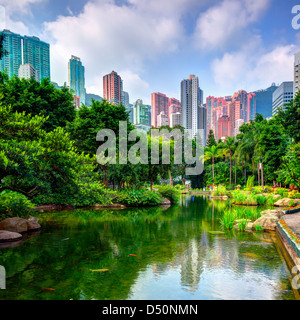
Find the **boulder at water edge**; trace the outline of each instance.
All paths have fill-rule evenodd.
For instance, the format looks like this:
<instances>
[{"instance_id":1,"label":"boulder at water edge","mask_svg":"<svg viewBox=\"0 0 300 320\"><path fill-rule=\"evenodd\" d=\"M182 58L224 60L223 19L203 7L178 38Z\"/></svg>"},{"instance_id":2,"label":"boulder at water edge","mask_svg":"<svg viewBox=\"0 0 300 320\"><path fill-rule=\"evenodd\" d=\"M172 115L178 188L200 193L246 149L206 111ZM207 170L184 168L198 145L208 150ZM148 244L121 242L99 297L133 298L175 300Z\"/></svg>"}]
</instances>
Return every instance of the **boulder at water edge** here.
<instances>
[{"instance_id":1,"label":"boulder at water edge","mask_svg":"<svg viewBox=\"0 0 300 320\"><path fill-rule=\"evenodd\" d=\"M253 223L253 229L257 225L261 226L264 230L273 231L276 229L277 223L277 222L283 214L282 210L278 209L274 209L276 210L266 210L262 212L262 216Z\"/></svg>"},{"instance_id":2,"label":"boulder at water edge","mask_svg":"<svg viewBox=\"0 0 300 320\"><path fill-rule=\"evenodd\" d=\"M274 205L275 206L284 207L288 207L292 204L290 203L293 202L293 204L297 204L297 200L289 198L284 198L282 199L277 201Z\"/></svg>"},{"instance_id":3,"label":"boulder at water edge","mask_svg":"<svg viewBox=\"0 0 300 320\"><path fill-rule=\"evenodd\" d=\"M25 219L16 217L12 218L8 218L0 222L0 230L4 230L14 232L20 233L24 233L28 231L35 231L40 229L41 227L37 222L33 221L29 221Z\"/></svg>"},{"instance_id":4,"label":"boulder at water edge","mask_svg":"<svg viewBox=\"0 0 300 320\"><path fill-rule=\"evenodd\" d=\"M1 242L16 241L22 239L22 235L20 233L12 232L4 230L0 230L0 244Z\"/></svg>"}]
</instances>

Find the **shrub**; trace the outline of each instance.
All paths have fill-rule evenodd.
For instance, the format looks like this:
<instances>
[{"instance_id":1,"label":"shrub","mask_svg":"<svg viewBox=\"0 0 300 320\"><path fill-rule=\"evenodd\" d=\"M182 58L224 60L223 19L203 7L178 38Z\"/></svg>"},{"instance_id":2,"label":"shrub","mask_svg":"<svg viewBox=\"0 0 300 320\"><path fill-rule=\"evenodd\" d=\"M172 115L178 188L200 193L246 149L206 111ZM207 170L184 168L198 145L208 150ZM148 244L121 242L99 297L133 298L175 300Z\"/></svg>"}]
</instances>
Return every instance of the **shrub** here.
<instances>
[{"instance_id":1,"label":"shrub","mask_svg":"<svg viewBox=\"0 0 300 320\"><path fill-rule=\"evenodd\" d=\"M212 195L215 196L224 196L228 194L227 190L226 192L226 187L224 185L220 185L213 191Z\"/></svg>"},{"instance_id":2,"label":"shrub","mask_svg":"<svg viewBox=\"0 0 300 320\"><path fill-rule=\"evenodd\" d=\"M171 201L171 203L175 203L179 202L180 197L180 193L177 188L173 187L169 185L161 185L163 186L158 186L158 191L162 197L164 197Z\"/></svg>"},{"instance_id":3,"label":"shrub","mask_svg":"<svg viewBox=\"0 0 300 320\"><path fill-rule=\"evenodd\" d=\"M131 206L152 206L157 205L162 202L162 198L160 194L154 191L147 190L143 189L138 190L134 189L130 190L124 190L117 192L116 196L114 200L119 203Z\"/></svg>"},{"instance_id":4,"label":"shrub","mask_svg":"<svg viewBox=\"0 0 300 320\"><path fill-rule=\"evenodd\" d=\"M255 197L257 205L265 205L267 203L268 199L268 198L262 195L256 195Z\"/></svg>"},{"instance_id":5,"label":"shrub","mask_svg":"<svg viewBox=\"0 0 300 320\"><path fill-rule=\"evenodd\" d=\"M296 193L295 196L296 199L300 199L300 193Z\"/></svg>"},{"instance_id":6,"label":"shrub","mask_svg":"<svg viewBox=\"0 0 300 320\"><path fill-rule=\"evenodd\" d=\"M276 190L275 188L275 193L280 194L278 195L283 196L285 195L283 194L288 192L288 189L282 188L277 188Z\"/></svg>"},{"instance_id":7,"label":"shrub","mask_svg":"<svg viewBox=\"0 0 300 320\"><path fill-rule=\"evenodd\" d=\"M288 192L288 198L295 199L296 197L297 192L298 191L294 190L290 192Z\"/></svg>"},{"instance_id":8,"label":"shrub","mask_svg":"<svg viewBox=\"0 0 300 320\"><path fill-rule=\"evenodd\" d=\"M288 196L288 192L284 192L283 195L284 198L287 198Z\"/></svg>"},{"instance_id":9,"label":"shrub","mask_svg":"<svg viewBox=\"0 0 300 320\"><path fill-rule=\"evenodd\" d=\"M247 180L246 187L246 189L250 190L252 189L254 185L254 181L255 177L253 176L249 176Z\"/></svg>"},{"instance_id":10,"label":"shrub","mask_svg":"<svg viewBox=\"0 0 300 320\"><path fill-rule=\"evenodd\" d=\"M4 219L10 217L28 217L30 214L34 206L30 200L24 195L16 192L10 191L3 191L0 195L0 215L1 219Z\"/></svg>"}]
</instances>

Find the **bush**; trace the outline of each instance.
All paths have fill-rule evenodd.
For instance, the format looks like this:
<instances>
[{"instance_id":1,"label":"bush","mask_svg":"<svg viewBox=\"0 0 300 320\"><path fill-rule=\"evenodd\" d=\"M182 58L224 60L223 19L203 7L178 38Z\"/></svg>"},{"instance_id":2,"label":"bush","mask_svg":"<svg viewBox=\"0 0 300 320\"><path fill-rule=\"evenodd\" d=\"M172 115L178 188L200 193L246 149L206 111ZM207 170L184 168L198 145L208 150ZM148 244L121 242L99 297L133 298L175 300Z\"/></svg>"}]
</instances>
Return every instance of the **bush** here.
<instances>
[{"instance_id":1,"label":"bush","mask_svg":"<svg viewBox=\"0 0 300 320\"><path fill-rule=\"evenodd\" d=\"M267 203L268 199L268 198L262 195L256 195L255 197L257 205L265 205Z\"/></svg>"},{"instance_id":2,"label":"bush","mask_svg":"<svg viewBox=\"0 0 300 320\"><path fill-rule=\"evenodd\" d=\"M226 192L226 187L224 185L220 185L213 191L212 195L215 196L224 196L228 194L227 190Z\"/></svg>"},{"instance_id":3,"label":"bush","mask_svg":"<svg viewBox=\"0 0 300 320\"><path fill-rule=\"evenodd\" d=\"M296 199L300 199L300 193L296 193L295 196Z\"/></svg>"},{"instance_id":4,"label":"bush","mask_svg":"<svg viewBox=\"0 0 300 320\"><path fill-rule=\"evenodd\" d=\"M297 190L292 190L294 191L288 192L288 198L295 199L296 198Z\"/></svg>"},{"instance_id":5,"label":"bush","mask_svg":"<svg viewBox=\"0 0 300 320\"><path fill-rule=\"evenodd\" d=\"M130 206L154 206L160 204L163 200L160 194L159 194L154 191L143 189L135 190L137 189L127 190L118 191L114 200L117 202Z\"/></svg>"},{"instance_id":6,"label":"bush","mask_svg":"<svg viewBox=\"0 0 300 320\"><path fill-rule=\"evenodd\" d=\"M173 187L169 185L161 185L163 186L158 186L158 191L162 197L164 197L171 201L171 203L175 203L179 202L180 197L180 193L177 188Z\"/></svg>"},{"instance_id":7,"label":"bush","mask_svg":"<svg viewBox=\"0 0 300 320\"><path fill-rule=\"evenodd\" d=\"M0 215L1 219L3 219L11 217L23 217L25 218L29 216L34 206L30 200L24 195L16 192L10 191L3 191L0 195Z\"/></svg>"},{"instance_id":8,"label":"bush","mask_svg":"<svg viewBox=\"0 0 300 320\"><path fill-rule=\"evenodd\" d=\"M283 196L285 195L283 194L288 192L288 189L282 188L277 188L276 190L275 188L275 193L281 195L279 196Z\"/></svg>"}]
</instances>

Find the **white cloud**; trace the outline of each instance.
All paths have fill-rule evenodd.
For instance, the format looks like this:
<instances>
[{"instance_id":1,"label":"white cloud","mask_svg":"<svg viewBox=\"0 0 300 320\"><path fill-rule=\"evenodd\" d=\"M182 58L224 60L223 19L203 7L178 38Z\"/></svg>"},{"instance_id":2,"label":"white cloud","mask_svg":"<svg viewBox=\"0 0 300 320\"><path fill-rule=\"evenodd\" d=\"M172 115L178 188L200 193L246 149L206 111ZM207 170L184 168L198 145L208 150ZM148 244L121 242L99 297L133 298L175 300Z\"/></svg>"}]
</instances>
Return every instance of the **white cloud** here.
<instances>
[{"instance_id":1,"label":"white cloud","mask_svg":"<svg viewBox=\"0 0 300 320\"><path fill-rule=\"evenodd\" d=\"M233 94L236 90L244 89L248 92L266 88L274 82L277 84L286 81L293 81L293 70L294 54L297 50L297 46L293 45L278 46L269 51L264 50L260 42L253 40L251 43L244 46L238 51L225 53L221 58L214 59L211 65L214 80L216 85L219 90L228 94Z\"/></svg>"},{"instance_id":2,"label":"white cloud","mask_svg":"<svg viewBox=\"0 0 300 320\"><path fill-rule=\"evenodd\" d=\"M86 69L86 85L88 93L95 89L95 79L102 79L103 75L114 70L119 73L123 70L131 70L131 75L125 72L134 85L128 84L134 88L139 89L137 83L140 82L140 87L144 90L147 86L140 78L145 61L155 59L158 55L176 51L184 36L184 29L180 19L184 4L186 4L185 10L188 10L187 0L183 1L176 0L173 6L166 2L173 9L167 10L159 10L163 4L156 0L150 2L131 0L129 5L118 6L114 1L104 0L100 0L92 2L88 2L81 13L76 16L59 16L56 21L45 23L45 29L44 38L50 39L51 49L51 72L53 80L61 83L67 80L67 62L72 54L80 57ZM93 93L102 95L102 85ZM137 98L146 98L137 96L137 91L128 94ZM125 78L123 87L127 87ZM148 101L151 93L149 90L148 95Z\"/></svg>"},{"instance_id":3,"label":"white cloud","mask_svg":"<svg viewBox=\"0 0 300 320\"><path fill-rule=\"evenodd\" d=\"M39 3L45 2L48 0L0 0L0 5L1 5L5 8L7 16L15 15L19 15L17 16L24 15L32 15L31 9L30 6Z\"/></svg>"},{"instance_id":4,"label":"white cloud","mask_svg":"<svg viewBox=\"0 0 300 320\"><path fill-rule=\"evenodd\" d=\"M223 49L229 45L238 44L245 36L246 28L251 24L257 21L269 6L270 0L225 0L212 7L211 7L205 12L200 15L197 21L193 41L195 42L195 46L199 48L208 50L215 49Z\"/></svg>"}]
</instances>

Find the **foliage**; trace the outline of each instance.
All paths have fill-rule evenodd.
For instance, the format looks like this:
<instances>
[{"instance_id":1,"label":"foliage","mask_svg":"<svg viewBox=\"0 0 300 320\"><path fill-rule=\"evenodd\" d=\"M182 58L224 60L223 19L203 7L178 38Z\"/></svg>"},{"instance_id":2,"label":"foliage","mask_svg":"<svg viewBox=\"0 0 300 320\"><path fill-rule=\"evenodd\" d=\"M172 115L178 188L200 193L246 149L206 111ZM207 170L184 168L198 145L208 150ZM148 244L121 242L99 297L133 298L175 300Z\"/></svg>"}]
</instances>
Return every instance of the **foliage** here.
<instances>
[{"instance_id":1,"label":"foliage","mask_svg":"<svg viewBox=\"0 0 300 320\"><path fill-rule=\"evenodd\" d=\"M220 222L222 226L226 229L231 230L233 228L236 218L236 214L234 210L225 210L223 215L221 219L220 217Z\"/></svg>"},{"instance_id":2,"label":"foliage","mask_svg":"<svg viewBox=\"0 0 300 320\"><path fill-rule=\"evenodd\" d=\"M138 189L125 189L118 192L117 192L115 199L114 197L114 201L123 204L130 206L154 206L159 204L163 202L161 195L153 191L142 189L136 190Z\"/></svg>"},{"instance_id":3,"label":"foliage","mask_svg":"<svg viewBox=\"0 0 300 320\"><path fill-rule=\"evenodd\" d=\"M180 198L180 194L179 190L175 187L169 186L171 185L160 185L162 186L158 186L158 191L162 197L166 198L171 201L172 205L174 203L178 203Z\"/></svg>"},{"instance_id":4,"label":"foliage","mask_svg":"<svg viewBox=\"0 0 300 320\"><path fill-rule=\"evenodd\" d=\"M252 176L249 176L247 180L246 187L246 188L250 190L251 189L254 187L254 178L256 177Z\"/></svg>"},{"instance_id":5,"label":"foliage","mask_svg":"<svg viewBox=\"0 0 300 320\"><path fill-rule=\"evenodd\" d=\"M100 197L104 192L103 188L98 181L98 175L95 169L94 160L87 155L79 154L74 146L74 143L64 129L59 127L50 132L44 131L42 127L47 119L41 116L32 116L23 112L13 112L11 107L0 106L0 120L1 124L0 131L0 192L4 190L10 190L19 192L32 199L35 204L69 204L71 203L84 205L84 201L91 204L94 201L106 201L104 195L101 199ZM90 190L90 196L83 200L84 194L88 190Z\"/></svg>"},{"instance_id":6,"label":"foliage","mask_svg":"<svg viewBox=\"0 0 300 320\"><path fill-rule=\"evenodd\" d=\"M213 130L211 129L209 132L207 142L207 147L212 147L213 145L216 146L217 144L216 140L215 139Z\"/></svg>"},{"instance_id":7,"label":"foliage","mask_svg":"<svg viewBox=\"0 0 300 320\"><path fill-rule=\"evenodd\" d=\"M246 227L248 223L248 220L246 219L240 219L238 222L238 227L240 231L245 231Z\"/></svg>"},{"instance_id":8,"label":"foliage","mask_svg":"<svg viewBox=\"0 0 300 320\"><path fill-rule=\"evenodd\" d=\"M216 187L212 194L214 196L223 196L228 195L228 191L227 193L226 188L224 185L218 185L217 189Z\"/></svg>"},{"instance_id":9,"label":"foliage","mask_svg":"<svg viewBox=\"0 0 300 320\"><path fill-rule=\"evenodd\" d=\"M288 134L294 141L295 143L299 143L300 141L300 93L298 93L293 100L292 100L287 104L285 105L284 109L280 109L277 116L276 117L276 121L284 128L284 132Z\"/></svg>"},{"instance_id":10,"label":"foliage","mask_svg":"<svg viewBox=\"0 0 300 320\"><path fill-rule=\"evenodd\" d=\"M21 79L15 76L10 79L6 79L3 83L0 83L0 91L2 95L1 99L3 104L7 106L11 105L12 111L16 111L20 113L24 112L33 116L37 115L47 117L47 119L43 124L43 129L50 131L58 127L65 127L67 123L73 121L75 117L75 108L72 95L67 87L63 87L62 89L58 89L52 84L48 78L42 79L41 83L34 80L33 78L29 79Z\"/></svg>"},{"instance_id":11,"label":"foliage","mask_svg":"<svg viewBox=\"0 0 300 320\"><path fill-rule=\"evenodd\" d=\"M265 229L263 227L257 224L256 226L255 224L255 229L257 232L261 232Z\"/></svg>"},{"instance_id":12,"label":"foliage","mask_svg":"<svg viewBox=\"0 0 300 320\"><path fill-rule=\"evenodd\" d=\"M0 195L0 214L1 220L6 218L13 217L28 217L31 212L31 210L34 206L30 200L25 196L22 194L16 192L10 191L3 191Z\"/></svg>"}]
</instances>

